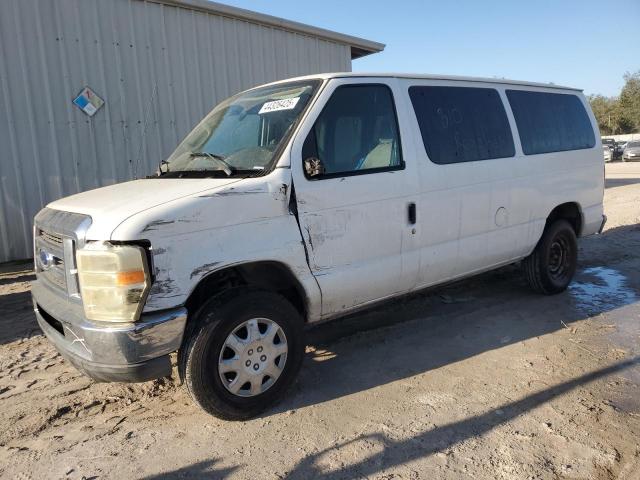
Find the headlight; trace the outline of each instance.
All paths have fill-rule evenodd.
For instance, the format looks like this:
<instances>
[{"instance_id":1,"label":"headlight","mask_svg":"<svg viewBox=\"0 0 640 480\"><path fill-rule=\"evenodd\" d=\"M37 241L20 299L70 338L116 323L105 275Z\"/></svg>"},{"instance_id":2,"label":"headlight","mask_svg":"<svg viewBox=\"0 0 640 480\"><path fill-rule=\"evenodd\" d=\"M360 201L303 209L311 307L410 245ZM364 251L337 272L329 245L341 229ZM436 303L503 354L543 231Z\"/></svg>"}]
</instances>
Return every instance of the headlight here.
<instances>
[{"instance_id":1,"label":"headlight","mask_svg":"<svg viewBox=\"0 0 640 480\"><path fill-rule=\"evenodd\" d=\"M107 242L94 242L88 244L82 249L78 250L76 256L80 289L86 317L91 320L115 322L133 322L137 320L150 286L150 278L144 249L137 246L128 246L113 245Z\"/></svg>"}]
</instances>

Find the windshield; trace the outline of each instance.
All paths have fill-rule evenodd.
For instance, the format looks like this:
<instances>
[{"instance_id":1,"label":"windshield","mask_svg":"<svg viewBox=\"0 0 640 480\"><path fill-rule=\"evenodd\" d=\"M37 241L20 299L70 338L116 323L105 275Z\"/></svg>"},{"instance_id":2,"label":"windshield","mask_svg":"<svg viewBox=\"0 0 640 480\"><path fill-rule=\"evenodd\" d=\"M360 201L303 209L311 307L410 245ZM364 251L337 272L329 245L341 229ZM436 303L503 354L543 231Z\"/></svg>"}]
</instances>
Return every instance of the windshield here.
<instances>
[{"instance_id":1,"label":"windshield","mask_svg":"<svg viewBox=\"0 0 640 480\"><path fill-rule=\"evenodd\" d=\"M160 175L182 176L188 172L197 173L230 175L238 173L261 172L270 168L274 162L277 150L298 119L319 85L319 81L304 81L258 88L238 94L224 101L214 108L184 140L167 160L162 162L160 169Z\"/></svg>"},{"instance_id":2,"label":"windshield","mask_svg":"<svg viewBox=\"0 0 640 480\"><path fill-rule=\"evenodd\" d=\"M628 142L626 145L627 148L633 148L640 147L640 142L635 142L636 141L632 142Z\"/></svg>"}]
</instances>

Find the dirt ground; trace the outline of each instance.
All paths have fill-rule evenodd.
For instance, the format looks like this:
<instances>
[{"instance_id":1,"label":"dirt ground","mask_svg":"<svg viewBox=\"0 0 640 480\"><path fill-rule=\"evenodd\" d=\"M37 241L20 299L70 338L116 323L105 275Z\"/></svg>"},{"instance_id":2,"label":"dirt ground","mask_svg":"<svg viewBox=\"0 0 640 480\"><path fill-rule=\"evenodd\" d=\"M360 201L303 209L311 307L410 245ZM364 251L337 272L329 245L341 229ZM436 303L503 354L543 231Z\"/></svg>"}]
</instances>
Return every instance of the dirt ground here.
<instances>
[{"instance_id":1,"label":"dirt ground","mask_svg":"<svg viewBox=\"0 0 640 480\"><path fill-rule=\"evenodd\" d=\"M314 328L300 378L285 402L258 419L241 424L213 419L194 406L177 380L166 379L135 385L93 383L64 361L41 334L34 319L29 295L30 265L0 265L0 477L24 479L57 478L230 478L234 479L321 478L432 479L436 478L575 479L640 478L640 164L608 164L605 207L609 220L603 235L580 240L580 269L569 292L548 298L530 293L515 265L443 288L423 292L358 315Z\"/></svg>"}]
</instances>

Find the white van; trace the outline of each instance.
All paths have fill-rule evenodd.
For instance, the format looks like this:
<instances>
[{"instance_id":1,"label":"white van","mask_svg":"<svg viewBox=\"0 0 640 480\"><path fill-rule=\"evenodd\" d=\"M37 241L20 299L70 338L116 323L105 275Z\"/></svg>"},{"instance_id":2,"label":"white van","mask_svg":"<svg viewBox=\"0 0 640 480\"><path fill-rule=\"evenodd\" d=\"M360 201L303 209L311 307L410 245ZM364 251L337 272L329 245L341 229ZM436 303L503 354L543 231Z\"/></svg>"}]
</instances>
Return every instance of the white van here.
<instances>
[{"instance_id":1,"label":"white van","mask_svg":"<svg viewBox=\"0 0 640 480\"><path fill-rule=\"evenodd\" d=\"M152 177L86 192L53 202L36 216L34 306L40 326L59 351L80 370L101 381L143 381L172 374L171 353L177 352L178 370L194 400L207 411L222 418L246 420L272 405L293 382L303 359L305 324L337 317L383 300L520 261L529 284L538 292L554 295L566 289L576 269L577 237L595 234L603 229L603 155L597 124L581 90L533 83L457 77L339 73L297 78L251 89L222 102L192 131Z\"/></svg>"}]
</instances>

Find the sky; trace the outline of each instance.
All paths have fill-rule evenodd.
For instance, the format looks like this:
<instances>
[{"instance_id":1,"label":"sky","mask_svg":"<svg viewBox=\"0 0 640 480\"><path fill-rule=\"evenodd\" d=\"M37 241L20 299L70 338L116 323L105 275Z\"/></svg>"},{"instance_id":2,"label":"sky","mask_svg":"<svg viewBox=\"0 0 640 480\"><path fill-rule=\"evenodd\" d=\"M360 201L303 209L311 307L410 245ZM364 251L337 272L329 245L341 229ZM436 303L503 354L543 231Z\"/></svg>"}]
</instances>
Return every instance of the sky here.
<instances>
[{"instance_id":1,"label":"sky","mask_svg":"<svg viewBox=\"0 0 640 480\"><path fill-rule=\"evenodd\" d=\"M218 0L223 3L324 28L386 44L385 51L353 61L352 71L424 73L494 77L553 83L581 88L588 94L617 96L624 83L623 74L640 70L640 0L555 0L444 0L440 1L414 0L324 0L320 1L288 0Z\"/></svg>"}]
</instances>

